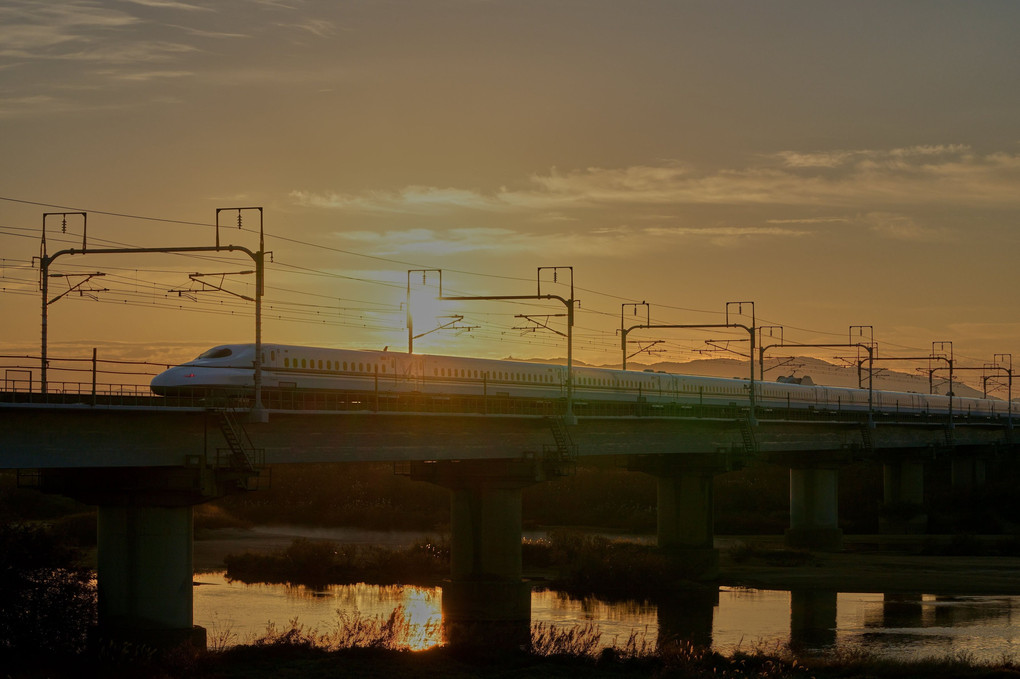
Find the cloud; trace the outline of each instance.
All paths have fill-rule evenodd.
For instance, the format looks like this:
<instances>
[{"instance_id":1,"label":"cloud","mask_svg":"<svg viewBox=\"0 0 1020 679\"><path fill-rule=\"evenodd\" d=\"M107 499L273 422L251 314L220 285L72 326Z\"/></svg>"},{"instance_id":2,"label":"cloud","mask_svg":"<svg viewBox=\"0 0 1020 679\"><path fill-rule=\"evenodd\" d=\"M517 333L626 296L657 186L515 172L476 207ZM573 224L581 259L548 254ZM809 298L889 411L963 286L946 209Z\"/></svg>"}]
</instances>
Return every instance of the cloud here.
<instances>
[{"instance_id":1,"label":"cloud","mask_svg":"<svg viewBox=\"0 0 1020 679\"><path fill-rule=\"evenodd\" d=\"M125 0L130 3L150 8L163 9L170 9L188 11L215 11L208 7L172 0Z\"/></svg>"},{"instance_id":2,"label":"cloud","mask_svg":"<svg viewBox=\"0 0 1020 679\"><path fill-rule=\"evenodd\" d=\"M386 212L410 214L439 214L455 209L465 209L491 211L501 211L508 207L497 197L488 197L470 190L416 186L410 186L397 192L371 191L360 194L320 193L298 190L290 192L289 197L300 206L362 212Z\"/></svg>"},{"instance_id":3,"label":"cloud","mask_svg":"<svg viewBox=\"0 0 1020 679\"><path fill-rule=\"evenodd\" d=\"M172 79L192 76L194 74L189 71L173 71L166 70L162 71L138 71L130 72L126 71L122 72L108 71L107 74L116 79L128 81L147 81L159 79Z\"/></svg>"},{"instance_id":4,"label":"cloud","mask_svg":"<svg viewBox=\"0 0 1020 679\"><path fill-rule=\"evenodd\" d=\"M873 232L883 237L894 240L914 242L948 242L954 240L954 234L948 229L936 227L926 227L919 224L910 216L899 214L879 212L865 214L861 220Z\"/></svg>"},{"instance_id":5,"label":"cloud","mask_svg":"<svg viewBox=\"0 0 1020 679\"><path fill-rule=\"evenodd\" d=\"M529 232L503 228L457 228L442 230L419 228L379 231L349 231L335 234L337 238L353 242L382 256L445 256L474 253L497 252L502 256L521 254L541 256L553 252L566 256L588 256L611 257L644 255L675 247L677 243L698 241L721 247L730 247L751 239L772 238L798 238L810 235L810 231L772 227L753 227L719 226L698 228L678 227L648 227L638 228L623 225L595 229L583 233L561 232Z\"/></svg>"},{"instance_id":6,"label":"cloud","mask_svg":"<svg viewBox=\"0 0 1020 679\"><path fill-rule=\"evenodd\" d=\"M354 212L386 212L410 214L447 214L463 210L512 213L553 214L562 219L583 210L632 210L695 205L732 206L779 206L850 209L883 212L890 208L944 206L1017 207L1020 203L1017 182L1020 178L1020 155L1001 153L979 156L963 145L916 146L885 151L864 150L806 154L790 152L775 155L756 166L705 172L677 162L616 168L588 168L564 172L556 170L528 177L522 188L504 188L488 193L453 187L409 186L401 190L354 193L294 191L289 196L300 205ZM896 233L907 233L902 224Z\"/></svg>"},{"instance_id":7,"label":"cloud","mask_svg":"<svg viewBox=\"0 0 1020 679\"><path fill-rule=\"evenodd\" d=\"M853 220L845 217L828 217L824 218L805 218L783 219L768 219L765 223L772 224L797 224L810 225L819 224L846 223Z\"/></svg>"},{"instance_id":8,"label":"cloud","mask_svg":"<svg viewBox=\"0 0 1020 679\"><path fill-rule=\"evenodd\" d=\"M924 145L886 150L838 150L818 152L809 152L783 151L776 154L785 166L793 168L835 168L862 162L898 164L914 159L946 156L950 157L968 153L971 147L960 144L948 144L946 145Z\"/></svg>"},{"instance_id":9,"label":"cloud","mask_svg":"<svg viewBox=\"0 0 1020 679\"><path fill-rule=\"evenodd\" d=\"M332 21L321 19L309 19L300 23L286 25L281 23L281 26L298 29L297 30L309 33L317 37L324 38L330 37L334 35L336 31L336 26Z\"/></svg>"}]
</instances>

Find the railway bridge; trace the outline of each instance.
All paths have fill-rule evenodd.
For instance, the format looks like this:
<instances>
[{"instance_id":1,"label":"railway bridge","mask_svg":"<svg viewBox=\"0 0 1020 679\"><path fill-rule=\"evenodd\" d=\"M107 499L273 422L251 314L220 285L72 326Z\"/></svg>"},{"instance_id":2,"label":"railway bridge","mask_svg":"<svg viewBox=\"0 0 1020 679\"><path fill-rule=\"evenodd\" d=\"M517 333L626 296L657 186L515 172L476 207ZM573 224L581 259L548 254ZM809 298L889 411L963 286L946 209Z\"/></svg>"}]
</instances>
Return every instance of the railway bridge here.
<instances>
[{"instance_id":1,"label":"railway bridge","mask_svg":"<svg viewBox=\"0 0 1020 679\"><path fill-rule=\"evenodd\" d=\"M843 465L866 458L884 465L884 501L891 506L922 506L925 462L940 455L951 458L955 482L965 485L980 481L989 462L1015 453L1014 415L973 416L969 414L887 413L871 417L857 411L760 409L688 406L671 410L640 405L607 413L575 403L574 418L565 422L558 402L404 397L381 400L348 395L332 401L268 402L267 416L248 419L246 405L208 397L198 400L151 397L0 393L0 468L19 470L19 482L98 505L98 570L100 627L103 634L168 643L189 639L203 644L205 631L192 627L192 512L195 505L227 494L257 490L265 466L274 464L352 461L392 462L396 472L448 488L451 496L451 574L443 589L444 627L452 644L481 628L512 644L529 634L530 600L521 565L521 492L524 487L566 473L586 458L614 458L631 470L655 475L658 492L658 546L685 564L710 576L718 563L713 544L713 476L765 460L790 468L790 523L786 539L792 545L836 550L842 544L837 512L838 469ZM923 531L925 518L920 511L884 528L890 531Z\"/></svg>"}]
</instances>

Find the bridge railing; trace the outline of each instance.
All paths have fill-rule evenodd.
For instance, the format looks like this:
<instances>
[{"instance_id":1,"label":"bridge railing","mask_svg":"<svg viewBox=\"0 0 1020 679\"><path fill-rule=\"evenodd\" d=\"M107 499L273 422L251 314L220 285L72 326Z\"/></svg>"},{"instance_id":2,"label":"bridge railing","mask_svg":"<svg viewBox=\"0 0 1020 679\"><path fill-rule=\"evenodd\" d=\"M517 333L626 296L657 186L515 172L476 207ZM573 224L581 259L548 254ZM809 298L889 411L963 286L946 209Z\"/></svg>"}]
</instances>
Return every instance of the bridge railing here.
<instances>
[{"instance_id":1,"label":"bridge railing","mask_svg":"<svg viewBox=\"0 0 1020 679\"><path fill-rule=\"evenodd\" d=\"M147 362L101 359L94 354L90 357L49 357L48 362L48 378L45 394L41 394L40 357L28 355L0 355L0 373L3 379L0 389L0 402L64 403L83 402L100 402L118 405L129 405L138 400L154 396L148 386L151 378L169 366Z\"/></svg>"}]
</instances>

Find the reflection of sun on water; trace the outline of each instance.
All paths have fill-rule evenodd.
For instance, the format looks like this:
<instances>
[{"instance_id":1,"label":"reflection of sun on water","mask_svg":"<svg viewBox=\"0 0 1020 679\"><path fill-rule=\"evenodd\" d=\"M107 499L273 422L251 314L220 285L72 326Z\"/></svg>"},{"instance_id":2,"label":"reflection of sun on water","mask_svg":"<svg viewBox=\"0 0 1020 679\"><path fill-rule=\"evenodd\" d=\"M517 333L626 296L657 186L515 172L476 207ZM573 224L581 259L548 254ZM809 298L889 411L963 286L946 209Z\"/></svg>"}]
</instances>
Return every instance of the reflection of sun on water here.
<instances>
[{"instance_id":1,"label":"reflection of sun on water","mask_svg":"<svg viewBox=\"0 0 1020 679\"><path fill-rule=\"evenodd\" d=\"M400 640L411 650L425 650L441 643L441 624L442 620L440 602L436 589L431 589L409 586L404 588L399 604L403 609L405 639Z\"/></svg>"}]
</instances>

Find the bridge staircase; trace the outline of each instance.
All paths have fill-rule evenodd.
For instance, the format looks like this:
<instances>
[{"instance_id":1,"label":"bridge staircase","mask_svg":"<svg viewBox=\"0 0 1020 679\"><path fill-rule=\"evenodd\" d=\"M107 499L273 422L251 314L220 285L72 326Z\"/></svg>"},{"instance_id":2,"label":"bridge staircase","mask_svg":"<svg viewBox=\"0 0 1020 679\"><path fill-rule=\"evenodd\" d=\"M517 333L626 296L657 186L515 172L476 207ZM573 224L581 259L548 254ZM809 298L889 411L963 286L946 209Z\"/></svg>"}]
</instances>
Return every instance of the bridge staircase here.
<instances>
[{"instance_id":1,"label":"bridge staircase","mask_svg":"<svg viewBox=\"0 0 1020 679\"><path fill-rule=\"evenodd\" d=\"M573 442L566 424L562 417L546 417L545 420L554 438L554 444L543 444L543 460L551 465L554 474L560 476L566 476L572 473L576 460L578 448L577 444Z\"/></svg>"},{"instance_id":2,"label":"bridge staircase","mask_svg":"<svg viewBox=\"0 0 1020 679\"><path fill-rule=\"evenodd\" d=\"M256 448L236 415L238 411L228 408L219 408L214 411L217 423L227 445L227 448L217 448L216 468L225 469L237 474L238 487L247 490L256 490L259 486L260 471L264 469L264 449Z\"/></svg>"},{"instance_id":3,"label":"bridge staircase","mask_svg":"<svg viewBox=\"0 0 1020 679\"><path fill-rule=\"evenodd\" d=\"M875 452L874 440L872 434L872 427L870 422L861 422L859 428L861 433L862 445L864 452L870 455Z\"/></svg>"},{"instance_id":4,"label":"bridge staircase","mask_svg":"<svg viewBox=\"0 0 1020 679\"><path fill-rule=\"evenodd\" d=\"M744 454L748 460L753 459L759 451L759 447L751 423L748 419L742 418L738 420L743 446L743 450Z\"/></svg>"}]
</instances>

